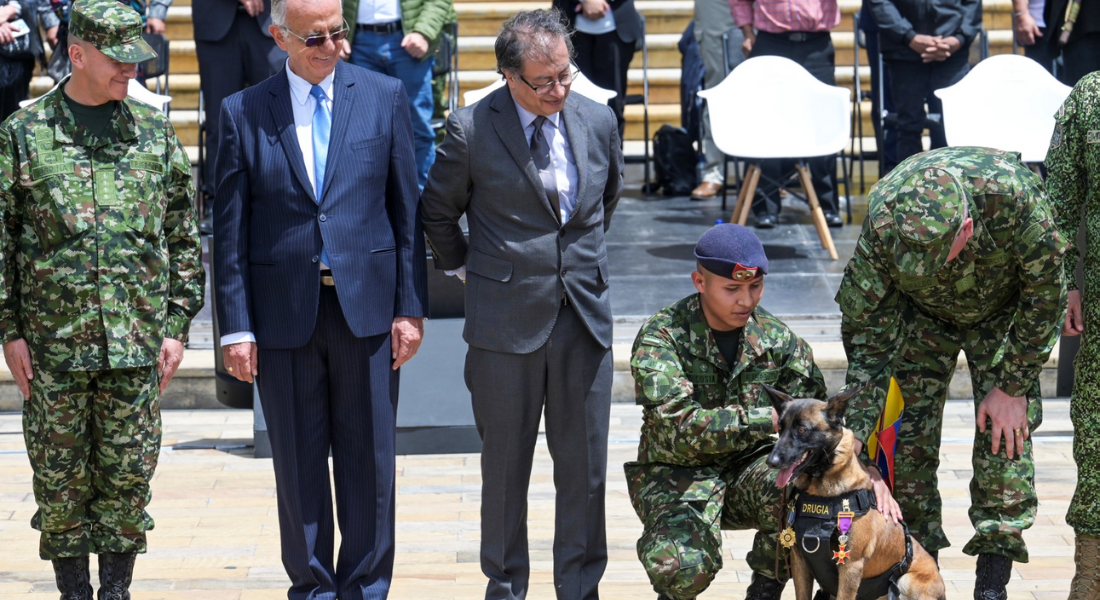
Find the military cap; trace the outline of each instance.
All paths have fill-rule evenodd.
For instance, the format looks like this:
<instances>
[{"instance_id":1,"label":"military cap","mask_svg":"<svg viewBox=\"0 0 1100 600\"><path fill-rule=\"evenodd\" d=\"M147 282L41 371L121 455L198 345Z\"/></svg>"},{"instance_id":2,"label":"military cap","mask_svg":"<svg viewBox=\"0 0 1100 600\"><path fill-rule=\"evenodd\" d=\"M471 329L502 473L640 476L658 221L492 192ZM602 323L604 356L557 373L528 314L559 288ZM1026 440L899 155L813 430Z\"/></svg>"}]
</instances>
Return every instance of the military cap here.
<instances>
[{"instance_id":1,"label":"military cap","mask_svg":"<svg viewBox=\"0 0 1100 600\"><path fill-rule=\"evenodd\" d=\"M968 197L963 187L956 178L943 168L933 166L921 168L903 180L896 193L893 215L897 233L895 252L896 266L902 274L914 276L930 276L942 269L946 263L955 239L966 217Z\"/></svg>"},{"instance_id":2,"label":"military cap","mask_svg":"<svg viewBox=\"0 0 1100 600\"><path fill-rule=\"evenodd\" d=\"M139 63L157 56L149 44L142 39L142 18L134 9L115 0L77 0L71 11L69 27L70 34L88 43L109 57L123 63Z\"/></svg>"},{"instance_id":3,"label":"military cap","mask_svg":"<svg viewBox=\"0 0 1100 600\"><path fill-rule=\"evenodd\" d=\"M694 250L695 256L700 265L708 271L720 276L738 281L748 281L768 272L768 261L762 244L757 236L747 228L736 224L720 224L710 229L701 236Z\"/></svg>"}]
</instances>

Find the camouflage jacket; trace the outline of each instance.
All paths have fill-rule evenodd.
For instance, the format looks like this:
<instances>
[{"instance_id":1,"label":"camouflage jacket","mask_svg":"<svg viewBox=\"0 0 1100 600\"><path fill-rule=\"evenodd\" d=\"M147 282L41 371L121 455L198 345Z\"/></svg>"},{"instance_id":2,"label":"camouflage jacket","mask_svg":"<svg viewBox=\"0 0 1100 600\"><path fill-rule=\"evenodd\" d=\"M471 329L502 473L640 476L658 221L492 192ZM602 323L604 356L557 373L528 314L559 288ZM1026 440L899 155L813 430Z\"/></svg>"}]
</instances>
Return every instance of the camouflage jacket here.
<instances>
[{"instance_id":1,"label":"camouflage jacket","mask_svg":"<svg viewBox=\"0 0 1100 600\"><path fill-rule=\"evenodd\" d=\"M185 341L191 319L203 305L205 279L193 200L194 189L190 162L168 119L157 110L128 98L117 105L113 130L103 139L96 138L75 121L59 87L38 101L12 114L0 127L0 210L3 218L0 270L0 342L26 338L36 368L57 371L117 369L155 364L164 337Z\"/></svg>"},{"instance_id":2,"label":"camouflage jacket","mask_svg":"<svg viewBox=\"0 0 1100 600\"><path fill-rule=\"evenodd\" d=\"M1009 331L994 333L1005 337L1004 357L995 376L996 385L1009 395L1023 396L1039 374L1057 338L1065 306L1065 284L1061 265L1066 243L1055 227L1041 180L1021 162L1018 154L978 148L952 147L917 155L899 166L892 174L923 166L937 166L952 174L970 196L969 212L974 224L973 235L957 258L930 276L903 276L897 268L894 252L899 236L893 215L898 187L906 176L886 177L873 187L868 198L868 213L853 257L848 264L836 298L842 313L842 335L849 363L848 383L873 383L849 406L847 423L859 439L866 440L882 410L895 352L908 334L904 314L910 307L950 324L971 327L1002 311L1013 310Z\"/></svg>"},{"instance_id":3,"label":"camouflage jacket","mask_svg":"<svg viewBox=\"0 0 1100 600\"><path fill-rule=\"evenodd\" d=\"M743 329L739 363L731 366L726 363L706 322L696 293L658 312L643 325L633 345L631 369L635 382L637 402L645 406L638 458L639 463L664 463L688 467L737 462L772 434L772 406L761 385L765 383L798 397L824 398L826 389L822 375L814 364L810 347L778 319L759 307Z\"/></svg>"},{"instance_id":4,"label":"camouflage jacket","mask_svg":"<svg viewBox=\"0 0 1100 600\"><path fill-rule=\"evenodd\" d=\"M1056 126L1046 160L1048 171L1047 185L1055 213L1056 224L1068 242L1065 265L1068 272L1072 272L1079 260L1076 236L1084 207L1088 244L1086 255L1086 272L1099 272L1100 241L1100 72L1094 72L1081 79L1055 116ZM1076 278L1067 274L1067 289L1077 290Z\"/></svg>"}]
</instances>

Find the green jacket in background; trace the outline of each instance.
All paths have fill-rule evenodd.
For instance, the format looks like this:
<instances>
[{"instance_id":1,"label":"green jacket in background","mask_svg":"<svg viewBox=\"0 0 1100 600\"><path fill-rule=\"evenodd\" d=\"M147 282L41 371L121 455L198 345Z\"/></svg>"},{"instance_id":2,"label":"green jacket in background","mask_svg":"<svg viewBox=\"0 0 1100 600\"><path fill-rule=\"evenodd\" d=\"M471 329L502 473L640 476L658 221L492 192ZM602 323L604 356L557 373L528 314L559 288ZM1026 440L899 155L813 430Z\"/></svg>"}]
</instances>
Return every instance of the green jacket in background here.
<instances>
[{"instance_id":1,"label":"green jacket in background","mask_svg":"<svg viewBox=\"0 0 1100 600\"><path fill-rule=\"evenodd\" d=\"M54 372L120 369L156 365L164 337L186 342L190 322L203 305L205 278L193 199L194 188L188 156L164 113L129 98L118 103L111 132L99 139L77 123L63 97L64 81L54 91L10 116L0 127L0 250L0 342L26 338L36 368Z\"/></svg>"},{"instance_id":2,"label":"green jacket in background","mask_svg":"<svg viewBox=\"0 0 1100 600\"><path fill-rule=\"evenodd\" d=\"M449 24L457 21L452 0L400 0L402 30L405 34L416 32L421 34L429 41L429 49L424 58L434 55L442 33ZM353 43L356 32L356 23L359 6L359 0L342 0L343 15L350 28L348 38L349 43Z\"/></svg>"}]
</instances>

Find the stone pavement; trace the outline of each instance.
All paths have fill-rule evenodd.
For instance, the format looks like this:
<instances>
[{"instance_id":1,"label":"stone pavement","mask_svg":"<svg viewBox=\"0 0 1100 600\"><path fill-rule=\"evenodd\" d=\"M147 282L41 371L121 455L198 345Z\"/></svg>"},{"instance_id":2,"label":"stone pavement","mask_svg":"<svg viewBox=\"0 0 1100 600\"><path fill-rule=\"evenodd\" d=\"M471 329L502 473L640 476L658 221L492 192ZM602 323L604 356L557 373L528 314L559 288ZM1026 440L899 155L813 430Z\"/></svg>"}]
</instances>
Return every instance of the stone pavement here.
<instances>
[{"instance_id":1,"label":"stone pavement","mask_svg":"<svg viewBox=\"0 0 1100 600\"><path fill-rule=\"evenodd\" d=\"M153 485L154 495L150 510L158 525L150 535L150 553L138 560L133 589L135 599L242 600L286 598L287 581L280 562L274 486L271 461L251 458L251 412L230 410L164 412L164 449ZM477 455L422 455L397 457L397 555L392 598L423 600L482 599L485 581L478 564L480 473ZM1073 570L1073 533L1063 520L1076 480L1067 400L1048 400L1045 405L1046 419L1035 440L1040 511L1036 525L1024 533L1031 550L1031 563L1016 565L1009 588L1011 600L1065 600ZM27 524L35 509L19 414L0 414L0 600L57 599L49 563L37 559L37 534ZM641 410L631 405L612 406L607 500L609 563L600 592L605 600L654 599L633 547L641 529L627 497L621 465L635 455ZM967 515L973 407L968 401L948 402L939 476L945 505L945 526L954 545L940 554L950 598L972 597L974 559L960 553L972 530ZM533 574L529 599L554 599L552 580L553 489L551 461L543 440L537 448L530 495L530 531ZM725 532L726 567L702 599L741 599L750 576L742 559L751 541L751 532ZM788 586L784 599L794 598L793 586Z\"/></svg>"}]
</instances>

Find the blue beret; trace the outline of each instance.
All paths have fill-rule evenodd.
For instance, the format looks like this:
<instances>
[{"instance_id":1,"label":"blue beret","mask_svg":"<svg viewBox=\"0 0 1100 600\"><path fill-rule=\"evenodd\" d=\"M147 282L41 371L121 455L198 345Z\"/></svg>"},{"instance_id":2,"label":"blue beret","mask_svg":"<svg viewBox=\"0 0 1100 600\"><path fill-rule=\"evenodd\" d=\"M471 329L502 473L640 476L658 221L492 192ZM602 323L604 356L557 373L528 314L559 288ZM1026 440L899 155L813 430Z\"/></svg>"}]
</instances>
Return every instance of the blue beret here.
<instances>
[{"instance_id":1,"label":"blue beret","mask_svg":"<svg viewBox=\"0 0 1100 600\"><path fill-rule=\"evenodd\" d=\"M705 232L699 240L695 248L695 258L706 270L723 277L746 282L768 272L768 261L762 244L758 238L751 230L736 224L720 224Z\"/></svg>"}]
</instances>

